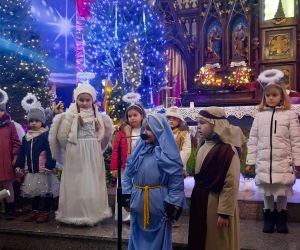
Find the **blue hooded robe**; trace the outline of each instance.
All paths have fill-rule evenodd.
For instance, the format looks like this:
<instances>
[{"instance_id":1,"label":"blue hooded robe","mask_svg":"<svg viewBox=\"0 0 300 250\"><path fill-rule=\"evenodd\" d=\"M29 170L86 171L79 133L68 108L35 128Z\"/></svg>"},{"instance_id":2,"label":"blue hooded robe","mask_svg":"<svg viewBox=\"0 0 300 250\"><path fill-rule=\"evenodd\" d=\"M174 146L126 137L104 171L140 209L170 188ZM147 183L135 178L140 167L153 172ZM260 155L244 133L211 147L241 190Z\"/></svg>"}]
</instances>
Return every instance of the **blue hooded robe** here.
<instances>
[{"instance_id":1,"label":"blue hooded robe","mask_svg":"<svg viewBox=\"0 0 300 250\"><path fill-rule=\"evenodd\" d=\"M125 174L122 183L123 194L131 194L130 208L131 214L131 229L128 249L131 250L172 250L172 222L164 216L165 207L165 202L181 207L185 205L183 166L179 151L172 132L167 121L163 115L158 114L146 116L145 120L156 138L156 140L153 144L145 143L147 142L139 139L132 154L128 157L126 167ZM144 194L146 193L145 186L149 186L149 211L150 217L145 229L145 212Z\"/></svg>"}]
</instances>

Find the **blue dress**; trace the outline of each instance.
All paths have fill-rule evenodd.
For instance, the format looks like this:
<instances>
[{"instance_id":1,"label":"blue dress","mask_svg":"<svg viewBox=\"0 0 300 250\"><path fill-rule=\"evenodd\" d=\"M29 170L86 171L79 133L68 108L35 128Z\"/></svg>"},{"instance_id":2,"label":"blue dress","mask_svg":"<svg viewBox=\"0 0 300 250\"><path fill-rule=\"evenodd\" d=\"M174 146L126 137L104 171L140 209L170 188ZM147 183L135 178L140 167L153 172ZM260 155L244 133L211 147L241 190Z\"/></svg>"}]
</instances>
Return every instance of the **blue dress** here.
<instances>
[{"instance_id":1,"label":"blue dress","mask_svg":"<svg viewBox=\"0 0 300 250\"><path fill-rule=\"evenodd\" d=\"M128 158L124 177L122 181L123 194L131 194L131 201L130 205L131 215L131 229L128 249L133 250L139 250L143 249L150 250L168 250L172 249L172 222L164 216L164 208L165 202L181 207L185 204L183 176L183 169L182 164L177 146L171 131L170 134L171 145L167 148L173 151L171 155L167 153L165 148L160 146L159 142L160 135L156 134L158 141L153 144L148 144L142 140L138 141L137 145L132 155ZM145 186L149 186L149 213L150 217L145 229L145 196L147 196ZM150 126L152 131L155 133L155 128Z\"/></svg>"}]
</instances>

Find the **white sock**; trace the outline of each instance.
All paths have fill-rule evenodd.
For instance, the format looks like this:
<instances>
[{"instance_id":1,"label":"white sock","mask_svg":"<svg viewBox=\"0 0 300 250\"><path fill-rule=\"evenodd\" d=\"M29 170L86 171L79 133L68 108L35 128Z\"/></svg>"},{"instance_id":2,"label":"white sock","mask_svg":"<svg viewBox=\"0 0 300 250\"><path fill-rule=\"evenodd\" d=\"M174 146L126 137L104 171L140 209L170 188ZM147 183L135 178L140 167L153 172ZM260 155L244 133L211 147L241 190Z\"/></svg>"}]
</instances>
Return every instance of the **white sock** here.
<instances>
[{"instance_id":1,"label":"white sock","mask_svg":"<svg viewBox=\"0 0 300 250\"><path fill-rule=\"evenodd\" d=\"M274 196L264 196L264 209L267 210L265 209L270 209L272 212L274 209Z\"/></svg>"},{"instance_id":2,"label":"white sock","mask_svg":"<svg viewBox=\"0 0 300 250\"><path fill-rule=\"evenodd\" d=\"M277 199L277 209L279 213L281 210L287 210L287 197L285 196L278 196Z\"/></svg>"}]
</instances>

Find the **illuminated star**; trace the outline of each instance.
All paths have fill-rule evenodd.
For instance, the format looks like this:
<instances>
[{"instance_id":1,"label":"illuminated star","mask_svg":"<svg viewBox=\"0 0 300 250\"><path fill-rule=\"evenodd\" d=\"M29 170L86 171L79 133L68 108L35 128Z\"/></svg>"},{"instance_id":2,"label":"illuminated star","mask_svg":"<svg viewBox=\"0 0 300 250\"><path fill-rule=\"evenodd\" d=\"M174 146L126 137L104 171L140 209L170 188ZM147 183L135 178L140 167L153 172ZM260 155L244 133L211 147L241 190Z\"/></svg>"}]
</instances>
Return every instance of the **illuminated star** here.
<instances>
[{"instance_id":1,"label":"illuminated star","mask_svg":"<svg viewBox=\"0 0 300 250\"><path fill-rule=\"evenodd\" d=\"M69 17L68 19L68 1L66 0L66 8L65 17L61 16L61 14L56 10L57 13L59 17L59 20L55 23L47 23L48 25L52 25L57 27L58 29L58 34L55 39L55 41L61 37L62 36L64 36L65 40L65 63L67 66L68 47L68 37L69 35L73 35L72 31L75 26L72 23L73 18L75 17L75 12L70 19Z\"/></svg>"}]
</instances>

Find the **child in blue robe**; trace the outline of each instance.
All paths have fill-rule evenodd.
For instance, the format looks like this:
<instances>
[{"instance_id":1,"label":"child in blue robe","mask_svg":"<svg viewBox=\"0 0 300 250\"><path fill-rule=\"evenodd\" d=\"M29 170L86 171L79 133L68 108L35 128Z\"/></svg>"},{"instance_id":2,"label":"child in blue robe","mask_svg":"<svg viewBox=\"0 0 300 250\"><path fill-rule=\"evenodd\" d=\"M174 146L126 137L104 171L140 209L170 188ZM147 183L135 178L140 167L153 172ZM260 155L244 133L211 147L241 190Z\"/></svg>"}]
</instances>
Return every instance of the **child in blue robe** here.
<instances>
[{"instance_id":1,"label":"child in blue robe","mask_svg":"<svg viewBox=\"0 0 300 250\"><path fill-rule=\"evenodd\" d=\"M182 208L185 204L184 187L184 179L183 166L178 148L171 130L165 117L159 114L151 115L146 116L143 122L142 132L146 138L145 140L139 140L133 152L127 160L125 175L122 181L124 207L130 208L131 216L131 229L128 250L134 250L146 249L149 250L172 250L172 223L179 218Z\"/></svg>"}]
</instances>

